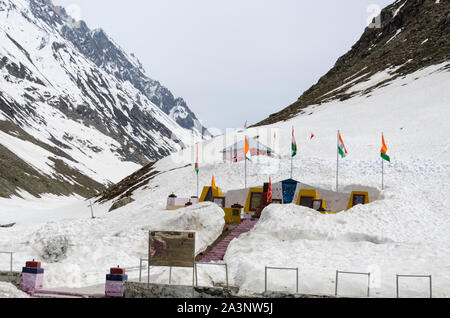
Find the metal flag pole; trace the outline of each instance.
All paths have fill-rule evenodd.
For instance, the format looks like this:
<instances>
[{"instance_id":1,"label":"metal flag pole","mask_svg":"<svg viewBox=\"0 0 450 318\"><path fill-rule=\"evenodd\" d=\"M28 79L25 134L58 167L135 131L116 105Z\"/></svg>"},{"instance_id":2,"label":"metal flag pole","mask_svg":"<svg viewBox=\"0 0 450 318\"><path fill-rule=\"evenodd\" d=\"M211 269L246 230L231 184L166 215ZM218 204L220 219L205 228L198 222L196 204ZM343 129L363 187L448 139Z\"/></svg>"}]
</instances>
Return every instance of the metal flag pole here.
<instances>
[{"instance_id":1,"label":"metal flag pole","mask_svg":"<svg viewBox=\"0 0 450 318\"><path fill-rule=\"evenodd\" d=\"M290 175L291 179L293 179L293 153L292 144L293 140L292 138L291 144L291 177ZM294 135L294 128L292 125L292 132ZM291 137L293 138L295 137Z\"/></svg>"},{"instance_id":2,"label":"metal flag pole","mask_svg":"<svg viewBox=\"0 0 450 318\"><path fill-rule=\"evenodd\" d=\"M197 195L197 199L199 199L199 170L198 163L199 165L198 156L198 144L197 144L196 161L196 181Z\"/></svg>"},{"instance_id":3,"label":"metal flag pole","mask_svg":"<svg viewBox=\"0 0 450 318\"><path fill-rule=\"evenodd\" d=\"M339 192L338 178L339 170L339 136L340 132L338 129L337 136L337 150L336 148L337 154L337 160L336 177L336 192Z\"/></svg>"},{"instance_id":4,"label":"metal flag pole","mask_svg":"<svg viewBox=\"0 0 450 318\"><path fill-rule=\"evenodd\" d=\"M293 158L291 153L291 179L293 179Z\"/></svg>"},{"instance_id":5,"label":"metal flag pole","mask_svg":"<svg viewBox=\"0 0 450 318\"><path fill-rule=\"evenodd\" d=\"M244 187L246 190L247 186L247 160L245 152L245 146L244 149L244 160L245 164L244 162L245 172L245 179L244 177L245 183L245 187Z\"/></svg>"},{"instance_id":6,"label":"metal flag pole","mask_svg":"<svg viewBox=\"0 0 450 318\"><path fill-rule=\"evenodd\" d=\"M384 160L385 159L381 158L382 164L382 190L384 190ZM384 136L383 132L382 131L382 141Z\"/></svg>"}]
</instances>

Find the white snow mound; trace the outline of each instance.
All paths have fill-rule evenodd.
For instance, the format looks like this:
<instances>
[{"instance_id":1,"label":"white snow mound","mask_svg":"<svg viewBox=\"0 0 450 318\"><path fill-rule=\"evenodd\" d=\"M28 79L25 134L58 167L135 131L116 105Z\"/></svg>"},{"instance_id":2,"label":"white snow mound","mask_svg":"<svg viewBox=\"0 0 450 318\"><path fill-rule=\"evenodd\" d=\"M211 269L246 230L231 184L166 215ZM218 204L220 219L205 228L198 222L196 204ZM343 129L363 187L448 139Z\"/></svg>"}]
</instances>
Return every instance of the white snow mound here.
<instances>
[{"instance_id":1,"label":"white snow mound","mask_svg":"<svg viewBox=\"0 0 450 318\"><path fill-rule=\"evenodd\" d=\"M9 283L4 282L0 282L0 298L28 298L29 296L25 293L19 290L13 285Z\"/></svg>"}]
</instances>

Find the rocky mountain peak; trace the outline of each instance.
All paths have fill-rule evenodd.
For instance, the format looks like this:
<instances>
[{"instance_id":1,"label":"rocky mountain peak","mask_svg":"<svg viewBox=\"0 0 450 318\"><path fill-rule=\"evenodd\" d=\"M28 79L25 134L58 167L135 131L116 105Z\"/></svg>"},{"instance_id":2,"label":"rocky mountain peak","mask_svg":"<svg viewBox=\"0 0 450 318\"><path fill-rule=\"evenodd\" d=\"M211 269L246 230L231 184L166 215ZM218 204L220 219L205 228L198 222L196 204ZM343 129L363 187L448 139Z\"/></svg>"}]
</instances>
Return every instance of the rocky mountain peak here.
<instances>
[{"instance_id":1,"label":"rocky mountain peak","mask_svg":"<svg viewBox=\"0 0 450 318\"><path fill-rule=\"evenodd\" d=\"M48 0L0 0L0 196L19 195L21 190L36 195L49 192L64 196L74 193L86 196L146 165L184 147L193 135L200 137L202 129L194 125L195 115L158 82L146 76L138 59L126 53L102 29L90 30L85 22L73 20L63 8L55 6ZM184 116L171 116L172 110L181 108ZM177 117L183 119L182 123L186 128L177 123Z\"/></svg>"}]
</instances>

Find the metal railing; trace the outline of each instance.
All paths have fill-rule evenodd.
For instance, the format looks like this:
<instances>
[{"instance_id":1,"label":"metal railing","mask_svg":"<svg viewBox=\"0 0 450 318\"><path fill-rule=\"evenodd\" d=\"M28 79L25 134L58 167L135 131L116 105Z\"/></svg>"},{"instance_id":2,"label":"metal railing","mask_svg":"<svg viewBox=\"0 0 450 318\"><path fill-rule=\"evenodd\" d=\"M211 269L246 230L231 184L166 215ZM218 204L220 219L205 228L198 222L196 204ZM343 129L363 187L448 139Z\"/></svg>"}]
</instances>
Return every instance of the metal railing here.
<instances>
[{"instance_id":1,"label":"metal railing","mask_svg":"<svg viewBox=\"0 0 450 318\"><path fill-rule=\"evenodd\" d=\"M339 274L360 275L367 276L367 297L370 297L370 293L371 273L355 272L342 271L336 270L335 291L335 296L338 296ZM296 292L298 295L299 289L299 268L291 268L277 267L265 266L265 292L268 293L268 270L273 270L296 271ZM196 262L194 266L195 278L195 286L198 287L198 272L197 265L220 266L225 266L226 284L226 288L229 289L229 282L228 265L225 263L198 263ZM402 275L396 274L396 288L397 298L399 298L399 278L428 278L429 282L430 298L432 298L432 275ZM144 262L148 262L148 259L140 259L139 272L139 282L143 281L142 280L142 265ZM169 267L169 286L171 283L172 271L172 267ZM4 253L11 254L11 272L12 270L12 252L1 252L0 253Z\"/></svg>"},{"instance_id":2,"label":"metal railing","mask_svg":"<svg viewBox=\"0 0 450 318\"><path fill-rule=\"evenodd\" d=\"M335 288L335 296L339 295L338 294L338 284L339 274L344 274L359 275L363 275L368 276L368 282L367 293L367 297L370 297L370 273L353 272L339 271L337 269L336 273Z\"/></svg>"},{"instance_id":3,"label":"metal railing","mask_svg":"<svg viewBox=\"0 0 450 318\"><path fill-rule=\"evenodd\" d=\"M298 267L296 268L289 268L275 267L265 266L265 293L267 293L268 289L268 269L281 270L296 271L296 292L298 295L299 285L299 274Z\"/></svg>"},{"instance_id":4,"label":"metal railing","mask_svg":"<svg viewBox=\"0 0 450 318\"><path fill-rule=\"evenodd\" d=\"M13 254L15 253L11 252L4 252L0 251L0 254L6 254L10 255L10 272L13 272Z\"/></svg>"},{"instance_id":5,"label":"metal railing","mask_svg":"<svg viewBox=\"0 0 450 318\"><path fill-rule=\"evenodd\" d=\"M432 298L432 275L401 275L397 274L396 277L396 294L398 299L399 297L399 279L400 277L409 278L428 278L429 280L429 288L430 298Z\"/></svg>"},{"instance_id":6,"label":"metal railing","mask_svg":"<svg viewBox=\"0 0 450 318\"><path fill-rule=\"evenodd\" d=\"M196 287L198 287L198 274L197 265L206 265L219 266L223 266L225 267L226 283L226 288L229 289L228 271L228 267L226 263L197 263L196 261L195 266L195 275Z\"/></svg>"},{"instance_id":7,"label":"metal railing","mask_svg":"<svg viewBox=\"0 0 450 318\"><path fill-rule=\"evenodd\" d=\"M227 290L229 288L228 271L228 267L226 263L195 263L194 267L195 273L195 284L197 288L198 286L198 274L197 265L207 265L220 266L224 266L225 268L226 282L226 286ZM142 258L140 259L139 270L139 282L142 282L142 272L143 264L144 262L148 262L148 259L144 259ZM170 265L169 270L169 285L171 285L172 277L172 268Z\"/></svg>"},{"instance_id":8,"label":"metal railing","mask_svg":"<svg viewBox=\"0 0 450 318\"><path fill-rule=\"evenodd\" d=\"M139 282L143 281L142 280L142 266L143 262L148 262L148 259L142 259L141 257L140 261L139 270ZM169 285L171 285L172 277L172 266L170 266L169 269Z\"/></svg>"}]
</instances>

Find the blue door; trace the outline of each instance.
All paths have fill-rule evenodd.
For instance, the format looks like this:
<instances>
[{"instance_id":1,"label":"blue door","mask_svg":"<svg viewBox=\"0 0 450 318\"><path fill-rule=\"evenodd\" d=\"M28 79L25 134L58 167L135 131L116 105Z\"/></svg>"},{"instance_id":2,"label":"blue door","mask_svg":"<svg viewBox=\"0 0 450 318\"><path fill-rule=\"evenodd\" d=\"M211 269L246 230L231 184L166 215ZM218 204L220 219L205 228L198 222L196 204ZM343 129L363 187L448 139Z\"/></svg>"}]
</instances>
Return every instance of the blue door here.
<instances>
[{"instance_id":1,"label":"blue door","mask_svg":"<svg viewBox=\"0 0 450 318\"><path fill-rule=\"evenodd\" d=\"M282 189L283 199L283 203L286 204L292 203L295 193L298 182L297 181L292 179L290 179L282 181Z\"/></svg>"}]
</instances>

